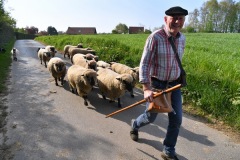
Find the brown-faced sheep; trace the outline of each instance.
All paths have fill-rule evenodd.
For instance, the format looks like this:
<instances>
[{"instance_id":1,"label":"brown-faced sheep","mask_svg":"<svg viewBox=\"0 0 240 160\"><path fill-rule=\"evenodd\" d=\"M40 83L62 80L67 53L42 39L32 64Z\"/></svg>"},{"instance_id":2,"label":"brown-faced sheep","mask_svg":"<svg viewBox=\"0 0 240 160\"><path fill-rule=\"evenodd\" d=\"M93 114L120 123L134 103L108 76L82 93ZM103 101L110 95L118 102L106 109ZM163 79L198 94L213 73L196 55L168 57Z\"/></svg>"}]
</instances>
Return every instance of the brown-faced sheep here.
<instances>
[{"instance_id":1,"label":"brown-faced sheep","mask_svg":"<svg viewBox=\"0 0 240 160\"><path fill-rule=\"evenodd\" d=\"M58 84L57 80L61 81L61 85L63 85L64 81L64 77L65 77L67 70L66 71L66 66L65 62L60 58L58 57L55 57L51 58L47 66L48 69L52 76L54 77L56 86L58 86Z\"/></svg>"},{"instance_id":2,"label":"brown-faced sheep","mask_svg":"<svg viewBox=\"0 0 240 160\"><path fill-rule=\"evenodd\" d=\"M65 45L64 48L64 59L66 54L67 54L69 59L70 57L69 52L69 48L83 48L82 42L81 44L80 42L77 46L69 45Z\"/></svg>"},{"instance_id":3,"label":"brown-faced sheep","mask_svg":"<svg viewBox=\"0 0 240 160\"><path fill-rule=\"evenodd\" d=\"M77 65L71 65L73 66L69 67L67 74L67 76L69 83L70 90L74 93L75 88L79 96L83 97L84 101L84 103L86 106L88 105L87 98L88 93L92 90L94 83L95 85L94 78L95 80L97 76L97 72L91 69L87 69Z\"/></svg>"},{"instance_id":4,"label":"brown-faced sheep","mask_svg":"<svg viewBox=\"0 0 240 160\"><path fill-rule=\"evenodd\" d=\"M118 99L118 107L121 107L120 97L123 96L126 91L132 92L132 83L133 79L131 75L127 74L119 74L109 69L98 67L97 75L98 73L97 80L99 89L102 94L102 95L105 100L107 96L110 100L110 102L115 101L113 100Z\"/></svg>"},{"instance_id":5,"label":"brown-faced sheep","mask_svg":"<svg viewBox=\"0 0 240 160\"><path fill-rule=\"evenodd\" d=\"M134 88L137 82L138 80L139 82L139 67L132 68L126 65L120 63L112 62L111 61L111 66L112 70L116 72L117 73L122 74L126 74L124 73L130 74L133 78L133 84L132 82L133 88ZM134 97L133 91L129 93L131 94L131 97Z\"/></svg>"},{"instance_id":6,"label":"brown-faced sheep","mask_svg":"<svg viewBox=\"0 0 240 160\"><path fill-rule=\"evenodd\" d=\"M89 48L69 48L69 53L72 64L74 62L72 60L74 55L78 53L84 54L87 55L85 54L90 53L94 55L96 54L96 51Z\"/></svg>"},{"instance_id":7,"label":"brown-faced sheep","mask_svg":"<svg viewBox=\"0 0 240 160\"><path fill-rule=\"evenodd\" d=\"M88 69L91 69L96 70L97 64L96 66L96 61L94 60L88 60L84 59L83 55L81 54L75 54L73 57L73 63L74 65L78 65Z\"/></svg>"}]
</instances>

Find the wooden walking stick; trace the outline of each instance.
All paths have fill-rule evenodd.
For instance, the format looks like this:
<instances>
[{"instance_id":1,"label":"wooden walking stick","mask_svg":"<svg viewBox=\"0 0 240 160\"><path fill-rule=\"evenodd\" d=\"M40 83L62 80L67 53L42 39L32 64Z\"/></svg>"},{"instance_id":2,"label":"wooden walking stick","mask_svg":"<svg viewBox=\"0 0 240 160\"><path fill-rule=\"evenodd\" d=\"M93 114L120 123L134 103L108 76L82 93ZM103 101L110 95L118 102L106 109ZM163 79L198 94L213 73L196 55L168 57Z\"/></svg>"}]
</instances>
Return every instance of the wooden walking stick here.
<instances>
[{"instance_id":1,"label":"wooden walking stick","mask_svg":"<svg viewBox=\"0 0 240 160\"><path fill-rule=\"evenodd\" d=\"M144 99L142 100L141 100L131 105L116 111L110 114L106 115L105 119L106 118L107 118L111 116L126 110L136 106L145 102L147 101ZM163 94L164 93L166 93L171 92L180 88L181 88L181 86L183 85L179 84L177 85L176 85L172 87L162 91L153 95L153 98L155 98Z\"/></svg>"}]
</instances>

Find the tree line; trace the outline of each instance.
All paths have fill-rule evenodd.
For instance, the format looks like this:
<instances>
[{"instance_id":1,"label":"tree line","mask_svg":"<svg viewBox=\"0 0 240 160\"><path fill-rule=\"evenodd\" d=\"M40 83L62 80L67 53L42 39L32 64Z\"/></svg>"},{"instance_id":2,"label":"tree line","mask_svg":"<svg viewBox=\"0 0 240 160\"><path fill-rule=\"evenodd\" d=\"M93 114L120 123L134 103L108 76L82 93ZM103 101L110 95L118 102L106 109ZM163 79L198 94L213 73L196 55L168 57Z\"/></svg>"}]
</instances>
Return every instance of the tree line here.
<instances>
[{"instance_id":1,"label":"tree line","mask_svg":"<svg viewBox=\"0 0 240 160\"><path fill-rule=\"evenodd\" d=\"M204 2L201 8L199 9L194 9L194 11L189 13L188 18L188 23L186 26L186 30L190 32L196 31L201 32L210 32L229 33L233 33L240 32L240 3L239 1L237 2L233 0L223 0L218 2L217 0L210 0L205 2Z\"/></svg>"}]
</instances>

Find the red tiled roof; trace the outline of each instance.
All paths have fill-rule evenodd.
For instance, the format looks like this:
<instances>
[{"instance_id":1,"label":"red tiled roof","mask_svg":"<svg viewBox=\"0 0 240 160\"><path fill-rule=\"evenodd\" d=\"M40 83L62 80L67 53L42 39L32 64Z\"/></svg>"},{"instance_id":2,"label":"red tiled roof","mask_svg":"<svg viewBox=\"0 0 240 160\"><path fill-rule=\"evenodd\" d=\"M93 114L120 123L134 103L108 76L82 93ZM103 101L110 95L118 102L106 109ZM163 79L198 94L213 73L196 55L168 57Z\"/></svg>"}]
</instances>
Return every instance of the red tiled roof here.
<instances>
[{"instance_id":1,"label":"red tiled roof","mask_svg":"<svg viewBox=\"0 0 240 160\"><path fill-rule=\"evenodd\" d=\"M68 27L67 32L66 30L66 34L74 35L83 34L97 34L96 29L95 27Z\"/></svg>"},{"instance_id":2,"label":"red tiled roof","mask_svg":"<svg viewBox=\"0 0 240 160\"><path fill-rule=\"evenodd\" d=\"M129 27L129 34L133 34L142 33L144 32L144 27Z\"/></svg>"}]
</instances>

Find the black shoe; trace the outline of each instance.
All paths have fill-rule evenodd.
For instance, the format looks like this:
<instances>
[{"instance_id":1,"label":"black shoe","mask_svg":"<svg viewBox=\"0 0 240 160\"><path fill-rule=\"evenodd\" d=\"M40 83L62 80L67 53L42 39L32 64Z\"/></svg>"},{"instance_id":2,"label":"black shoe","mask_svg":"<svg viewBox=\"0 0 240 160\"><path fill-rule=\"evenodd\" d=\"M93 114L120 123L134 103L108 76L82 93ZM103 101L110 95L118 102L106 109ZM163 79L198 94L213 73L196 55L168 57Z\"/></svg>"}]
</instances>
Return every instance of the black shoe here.
<instances>
[{"instance_id":1,"label":"black shoe","mask_svg":"<svg viewBox=\"0 0 240 160\"><path fill-rule=\"evenodd\" d=\"M179 160L177 156L176 155L174 156L167 155L167 154L163 152L162 151L161 156L164 160Z\"/></svg>"},{"instance_id":2,"label":"black shoe","mask_svg":"<svg viewBox=\"0 0 240 160\"><path fill-rule=\"evenodd\" d=\"M131 129L130 134L131 139L134 141L138 141L138 131L136 130Z\"/></svg>"}]
</instances>

